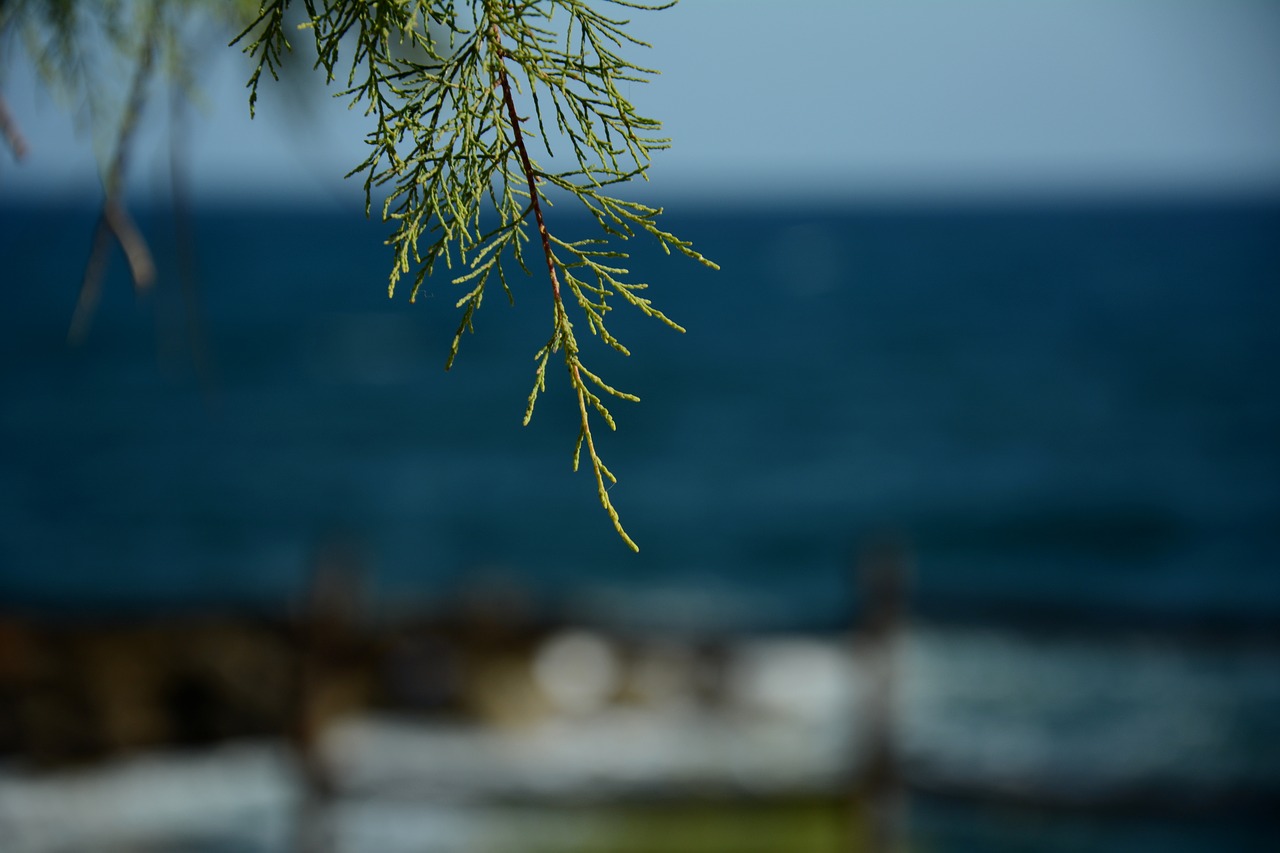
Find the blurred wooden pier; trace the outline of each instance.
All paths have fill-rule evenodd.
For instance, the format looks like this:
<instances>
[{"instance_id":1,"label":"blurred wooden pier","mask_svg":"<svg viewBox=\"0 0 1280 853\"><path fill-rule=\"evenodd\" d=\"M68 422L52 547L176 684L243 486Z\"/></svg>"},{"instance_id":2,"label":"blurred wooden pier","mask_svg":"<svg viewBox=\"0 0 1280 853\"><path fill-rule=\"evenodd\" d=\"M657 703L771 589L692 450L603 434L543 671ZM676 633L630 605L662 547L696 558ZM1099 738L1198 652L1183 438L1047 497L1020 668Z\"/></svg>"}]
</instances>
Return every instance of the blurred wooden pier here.
<instances>
[{"instance_id":1,"label":"blurred wooden pier","mask_svg":"<svg viewBox=\"0 0 1280 853\"><path fill-rule=\"evenodd\" d=\"M920 693L946 686L948 673L918 671L931 660L950 660L958 644L1005 657L986 677L1038 670L1057 640L1005 647L990 630L938 632L911 621L911 554L905 546L888 539L866 547L850 570L859 610L845 630L823 634L645 634L549 617L513 584L489 584L430 612L376 622L366 614L358 561L340 548L318 554L311 588L290 614L191 612L125 619L0 616L0 837L26 838L18 853L68 850L69 801L106 836L131 810L93 808L91 791L109 801L136 786L139 796L172 785L194 793L184 806L171 801L173 826L198 825L201 809L225 827L285 814L294 834L286 842L244 849L345 853L375 812L444 841L402 848L447 850L468 819L485 824L495 814L521 830L526 850L857 851L895 853L910 846L908 799L921 797L1046 812L1157 814L1242 807L1264 815L1280 802L1274 788L1148 783L1141 754L1128 778L1113 775L1097 785L1057 785L1060 765L1010 775L945 724L923 748L907 702L934 701L947 723L983 680L956 673L968 693ZM1123 656L1183 673L1178 657L1151 657L1150 644L1115 645L1113 636L1094 650L1076 639L1059 642L1074 667L1086 651L1100 678L1127 671ZM1248 664L1264 672L1273 657L1245 645ZM556 829L561 819L592 829L568 840ZM469 849L514 850L496 841ZM383 839L377 849L396 850L398 841ZM618 834L643 840L627 847ZM984 761L996 773L979 776Z\"/></svg>"}]
</instances>

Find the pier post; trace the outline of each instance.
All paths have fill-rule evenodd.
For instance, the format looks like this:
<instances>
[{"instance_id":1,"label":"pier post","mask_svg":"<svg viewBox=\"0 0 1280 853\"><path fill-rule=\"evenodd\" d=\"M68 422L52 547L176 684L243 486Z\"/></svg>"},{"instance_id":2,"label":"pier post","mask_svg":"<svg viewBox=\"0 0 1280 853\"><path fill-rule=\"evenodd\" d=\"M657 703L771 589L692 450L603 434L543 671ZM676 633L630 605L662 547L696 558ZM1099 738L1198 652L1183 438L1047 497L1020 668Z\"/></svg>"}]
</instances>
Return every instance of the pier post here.
<instances>
[{"instance_id":1,"label":"pier post","mask_svg":"<svg viewBox=\"0 0 1280 853\"><path fill-rule=\"evenodd\" d=\"M862 608L855 633L855 657L865 665L869 688L861 742L866 746L865 759L854 785L854 806L860 818L852 849L869 853L900 853L906 849L906 795L900 767L897 739L900 678L900 651L907 617L910 581L910 556L906 545L890 538L872 541L860 551L853 570Z\"/></svg>"}]
</instances>

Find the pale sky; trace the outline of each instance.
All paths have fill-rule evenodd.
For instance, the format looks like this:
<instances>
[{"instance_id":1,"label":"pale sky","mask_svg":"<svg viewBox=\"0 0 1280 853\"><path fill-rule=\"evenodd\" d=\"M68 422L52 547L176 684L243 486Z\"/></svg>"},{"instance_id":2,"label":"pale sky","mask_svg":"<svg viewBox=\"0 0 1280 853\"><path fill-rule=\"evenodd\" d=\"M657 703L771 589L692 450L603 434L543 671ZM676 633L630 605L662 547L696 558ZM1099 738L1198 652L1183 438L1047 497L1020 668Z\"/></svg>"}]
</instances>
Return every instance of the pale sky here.
<instances>
[{"instance_id":1,"label":"pale sky","mask_svg":"<svg viewBox=\"0 0 1280 853\"><path fill-rule=\"evenodd\" d=\"M662 70L662 78L631 93L643 112L663 119L675 145L656 159L653 184L662 192L744 200L815 196L833 200L1120 194L1280 194L1280 3L1275 0L961 0L685 0L672 11L634 14L637 31L655 46L638 59ZM286 88L265 94L257 121L248 121L244 66L231 50L212 49L204 82L205 106L189 129L186 155L197 198L250 197L337 201L355 194L340 176L361 158L359 118L321 97L308 110L314 119L300 123ZM21 64L11 63L3 90L31 145L30 157L20 165L0 151L0 194L68 194L97 184L92 148L61 111L38 94ZM168 168L165 104L162 99L152 106L133 166L133 192L164 190Z\"/></svg>"}]
</instances>

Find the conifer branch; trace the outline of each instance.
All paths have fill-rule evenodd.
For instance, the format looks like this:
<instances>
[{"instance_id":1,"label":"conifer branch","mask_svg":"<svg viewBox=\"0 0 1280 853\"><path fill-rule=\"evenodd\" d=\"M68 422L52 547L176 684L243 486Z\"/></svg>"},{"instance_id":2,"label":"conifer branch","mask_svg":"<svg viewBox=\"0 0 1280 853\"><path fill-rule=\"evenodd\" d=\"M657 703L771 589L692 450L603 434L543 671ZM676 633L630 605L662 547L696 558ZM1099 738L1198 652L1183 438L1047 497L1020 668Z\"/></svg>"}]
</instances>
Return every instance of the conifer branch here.
<instances>
[{"instance_id":1,"label":"conifer branch","mask_svg":"<svg viewBox=\"0 0 1280 853\"><path fill-rule=\"evenodd\" d=\"M514 303L516 269L531 274L526 252L535 246L551 289L552 330L535 357L536 371L522 422L528 423L546 382L549 357L562 354L577 404L580 425L572 461L576 470L585 445L602 505L622 540L634 549L608 493L616 478L598 455L592 422L617 427L604 399L638 400L585 367L571 315L606 346L626 356L630 350L606 327L610 310L623 303L679 332L684 329L651 303L644 282L632 281L620 243L643 234L663 247L714 268L712 263L658 223L663 210L616 196L617 187L646 176L652 154L669 146L658 120L640 114L624 93L658 73L623 56L647 45L629 33L629 21L601 10L661 10L675 3L626 0L301 0L244 0L207 7L242 16L233 41L255 62L247 83L250 115L257 111L259 86L280 76L294 40L314 42L314 68L350 107L369 118L365 157L347 175L363 183L366 216L376 210L391 227L389 296L404 279L412 303L426 283L443 277L458 290L459 321L444 364L451 367L493 283ZM79 12L96 14L113 50L138 59L104 183L104 204L70 336L79 337L88 323L111 236L124 248L138 287L150 281L150 255L119 201L128 149L156 52L168 50L167 11L187 9L183 0L95 3L0 3L0 26L16 8L33 23L40 49L30 51L51 80L71 68L76 89L91 93L93 77L83 60ZM553 198L579 204L598 228L594 237L571 239L551 231L546 218ZM125 21L135 12L153 18L145 27ZM96 100L86 97L92 119ZM551 168L537 163L544 152Z\"/></svg>"},{"instance_id":2,"label":"conifer branch","mask_svg":"<svg viewBox=\"0 0 1280 853\"><path fill-rule=\"evenodd\" d=\"M618 396L639 401L634 397L615 392L582 366L564 305L557 273L557 262L552 246L552 238L546 226L541 203L541 192L537 185L538 173L532 165L521 127L522 119L518 114L511 90L499 26L495 21L489 27L497 60L495 74L502 91L515 147L526 179L533 213L545 260L553 298L554 333L548 351L554 351L558 342L563 347L571 384L577 396L580 418L580 430L573 468L577 470L581 444L586 443L597 485L599 498L617 533L633 551L639 551L638 546L625 530L611 501L604 479L616 484L616 479L604 464L595 450L587 404L589 398L613 429L615 425L612 418L596 396L590 393L582 377L585 372L599 385ZM537 370L537 384L541 387L545 377L545 357ZM532 415L534 397L532 396L523 423L528 423Z\"/></svg>"},{"instance_id":3,"label":"conifer branch","mask_svg":"<svg viewBox=\"0 0 1280 853\"><path fill-rule=\"evenodd\" d=\"M410 301L415 301L424 283L444 267L453 285L467 288L455 305L462 312L444 366L453 366L464 334L472 331L489 282L496 279L512 303L511 265L529 273L524 248L535 236L551 289L552 335L535 355L536 369L523 420L527 425L547 379L546 367L552 354L562 354L579 409L579 430L573 458L575 471L585 445L595 477L599 499L620 537L634 550L638 547L623 528L608 491L616 480L597 452L591 427L593 416L616 428L604 396L633 401L639 398L614 388L583 364L568 306L577 305L591 333L624 356L628 349L605 327L616 298L677 331L684 330L641 295L647 284L627 280L626 254L606 244L648 233L669 254L673 249L712 268L716 266L656 223L662 210L610 195L614 187L646 174L652 152L668 147L657 120L640 115L621 91L657 73L622 57L622 49L648 46L627 32L627 21L603 15L595 6L606 2L627 9L652 10L673 6L616 0L423 0L415 3L306 0L307 29L315 41L316 65L353 109L359 105L375 124L366 137L368 157L347 174L363 178L367 214L380 198L382 219L395 227L387 242L394 256L387 291L393 295L402 277L411 276ZM258 63L249 81L251 110L265 72L274 78L289 44L283 22L288 0L264 1L256 18L236 39ZM604 236L571 241L553 235L546 224L549 190L582 204ZM567 148L567 168L541 169L533 155L534 143L550 156L555 148Z\"/></svg>"}]
</instances>

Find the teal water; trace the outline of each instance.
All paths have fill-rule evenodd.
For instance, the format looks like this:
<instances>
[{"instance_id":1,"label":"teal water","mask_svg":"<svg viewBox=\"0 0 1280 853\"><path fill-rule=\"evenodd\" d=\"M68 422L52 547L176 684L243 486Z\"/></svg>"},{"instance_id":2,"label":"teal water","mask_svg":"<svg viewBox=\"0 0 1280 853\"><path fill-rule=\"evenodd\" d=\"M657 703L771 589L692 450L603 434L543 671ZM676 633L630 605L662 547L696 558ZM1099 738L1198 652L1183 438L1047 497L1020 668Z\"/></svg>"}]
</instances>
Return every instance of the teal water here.
<instances>
[{"instance_id":1,"label":"teal water","mask_svg":"<svg viewBox=\"0 0 1280 853\"><path fill-rule=\"evenodd\" d=\"M139 216L160 263L158 291L137 300L115 255L92 331L79 348L65 342L94 222L92 210L0 207L0 610L121 611L191 603L289 607L326 543L344 542L363 558L372 604L392 611L445 600L479 576L521 583L547 607L605 622L684 628L821 628L846 624L859 606L849 570L860 542L889 533L910 546L915 567L913 611L929 620L1090 630L1148 628L1237 638L1224 646L1174 648L1158 667L1118 678L1107 653L1029 656L1020 637L993 627L989 655L967 662L954 642L941 644L940 672L973 666L974 679L943 679L914 761L963 770L985 760L999 782L1034 754L1049 778L1098 780L1157 756L1148 783L1222 798L1242 789L1248 819L1049 816L926 802L915 815L930 850L1217 849L1263 843L1275 826L1258 822L1256 804L1275 803L1280 786L1272 759L1280 708L1275 640L1280 628L1280 239L1280 206L1187 205L1057 209L685 211L668 222L724 267L718 274L646 249L632 263L658 306L689 329L684 336L620 309L610 318L633 358L589 349L586 364L644 402L613 406L620 430L596 436L619 481L612 495L642 552L627 553L598 507L590 474L569 472L577 411L556 371L531 427L520 427L537 349L549 334L548 288L540 279L517 280L515 309L491 293L451 374L441 370L457 320L455 287L429 281L417 303L386 298L381 230L357 217L262 210L198 210L192 296L184 296L174 225L162 210ZM1057 683L1101 687L1098 700L1055 706ZM1118 746L1084 765L1061 741ZM1175 710L1149 717L1142 702L1168 695Z\"/></svg>"},{"instance_id":2,"label":"teal water","mask_svg":"<svg viewBox=\"0 0 1280 853\"><path fill-rule=\"evenodd\" d=\"M657 304L690 330L683 336L621 308L610 316L634 357L589 348L587 365L644 402L615 404L619 432L597 431L603 455L621 479L612 494L642 552L621 548L596 502L590 473L569 473L577 409L557 371L530 427L520 427L536 351L550 332L547 286L538 279L517 280L515 309L496 291L486 302L451 374L441 370L457 319L455 286L429 281L418 303L386 298L381 230L357 217L225 210L197 214L195 322L183 301L172 223L162 211L141 217L162 269L157 293L136 301L117 255L88 342L74 349L64 343L94 220L88 210L4 209L0 221L7 309L1 313L0 595L14 602L99 607L174 600L281 601L294 593L316 544L336 535L358 544L382 595L407 598L451 589L478 566L501 567L555 600L581 589L700 591L755 624L841 620L854 599L846 573L858 541L870 531L893 531L916 551L918 606L934 613L1029 613L1061 617L1280 623L1280 404L1274 369L1280 362L1280 207L1190 207L957 211L690 211L669 221L724 267L718 274L646 249L632 263Z\"/></svg>"}]
</instances>

